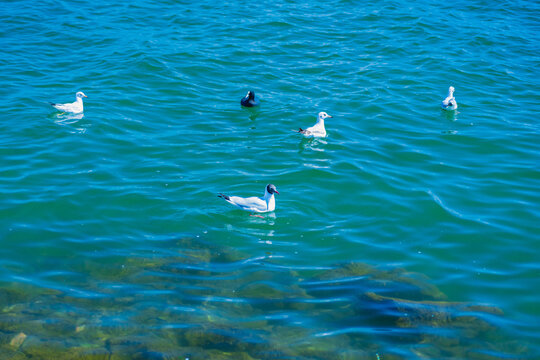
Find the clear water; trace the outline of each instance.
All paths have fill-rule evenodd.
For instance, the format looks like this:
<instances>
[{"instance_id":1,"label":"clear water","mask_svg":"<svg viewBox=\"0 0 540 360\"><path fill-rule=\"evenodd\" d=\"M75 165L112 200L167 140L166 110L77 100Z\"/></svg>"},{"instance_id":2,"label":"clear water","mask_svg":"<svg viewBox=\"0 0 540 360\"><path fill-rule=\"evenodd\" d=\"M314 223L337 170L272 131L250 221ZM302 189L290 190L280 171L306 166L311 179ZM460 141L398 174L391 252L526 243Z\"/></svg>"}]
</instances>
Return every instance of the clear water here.
<instances>
[{"instance_id":1,"label":"clear water","mask_svg":"<svg viewBox=\"0 0 540 360\"><path fill-rule=\"evenodd\" d=\"M540 4L534 1L380 2L366 4L352 1L201 2L173 1L84 2L4 0L0 7L0 352L5 359L96 358L189 359L536 359L540 353L540 183L539 160ZM260 195L270 181L279 189L276 212L258 218L236 209L215 196L220 192L244 196ZM334 116L326 121L328 138L312 142L290 130L312 125L319 110ZM84 116L59 115L47 102L71 102L79 89L87 94ZM438 107L449 86L455 86L459 112L446 114ZM254 111L240 108L239 100L251 88L261 99L261 108Z\"/></svg>"}]
</instances>

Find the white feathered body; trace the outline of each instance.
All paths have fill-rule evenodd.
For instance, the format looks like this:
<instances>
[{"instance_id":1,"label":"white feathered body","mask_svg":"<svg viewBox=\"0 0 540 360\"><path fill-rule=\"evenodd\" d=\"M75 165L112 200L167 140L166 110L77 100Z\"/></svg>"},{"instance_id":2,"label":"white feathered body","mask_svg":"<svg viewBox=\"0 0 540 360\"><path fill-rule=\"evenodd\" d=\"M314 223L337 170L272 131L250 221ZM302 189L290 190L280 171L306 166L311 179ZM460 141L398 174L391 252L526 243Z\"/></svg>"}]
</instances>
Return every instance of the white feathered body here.
<instances>
[{"instance_id":1,"label":"white feathered body","mask_svg":"<svg viewBox=\"0 0 540 360\"><path fill-rule=\"evenodd\" d=\"M84 112L82 99L80 99L72 103L60 104L53 104L52 106L56 108L58 110L64 112L76 113L80 113Z\"/></svg>"},{"instance_id":2,"label":"white feathered body","mask_svg":"<svg viewBox=\"0 0 540 360\"><path fill-rule=\"evenodd\" d=\"M58 110L64 112L76 114L81 113L84 111L83 101L82 97L88 97L81 92L76 93L76 101L72 103L68 103L62 104L51 103L52 106Z\"/></svg>"},{"instance_id":3,"label":"white feathered body","mask_svg":"<svg viewBox=\"0 0 540 360\"><path fill-rule=\"evenodd\" d=\"M230 196L228 200L224 199L233 205L234 205L245 211L258 212L267 212L275 210L275 199L273 194L268 200L268 201L263 198L259 197L252 197L244 198L236 196Z\"/></svg>"},{"instance_id":4,"label":"white feathered body","mask_svg":"<svg viewBox=\"0 0 540 360\"><path fill-rule=\"evenodd\" d=\"M458 106L455 98L453 95L454 92L454 88L450 86L448 96L442 101L441 106L444 110L456 110Z\"/></svg>"},{"instance_id":5,"label":"white feathered body","mask_svg":"<svg viewBox=\"0 0 540 360\"><path fill-rule=\"evenodd\" d=\"M309 137L326 137L327 134L325 128L324 124L324 120L320 120L314 125L305 129L302 133L304 136Z\"/></svg>"},{"instance_id":6,"label":"white feathered body","mask_svg":"<svg viewBox=\"0 0 540 360\"><path fill-rule=\"evenodd\" d=\"M329 118L333 117L324 112L319 112L317 122L312 126L305 129L301 129L298 131L306 137L326 137L327 133L326 132L324 120L325 118Z\"/></svg>"}]
</instances>

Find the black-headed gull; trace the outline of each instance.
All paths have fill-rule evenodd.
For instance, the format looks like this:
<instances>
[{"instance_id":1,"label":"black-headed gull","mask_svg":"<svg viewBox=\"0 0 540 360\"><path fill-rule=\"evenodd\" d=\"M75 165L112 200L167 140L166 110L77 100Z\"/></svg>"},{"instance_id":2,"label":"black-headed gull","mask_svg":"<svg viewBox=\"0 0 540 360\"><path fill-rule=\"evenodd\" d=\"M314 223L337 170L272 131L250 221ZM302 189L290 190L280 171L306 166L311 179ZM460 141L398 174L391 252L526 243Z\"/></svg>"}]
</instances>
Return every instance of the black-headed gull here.
<instances>
[{"instance_id":1,"label":"black-headed gull","mask_svg":"<svg viewBox=\"0 0 540 360\"><path fill-rule=\"evenodd\" d=\"M448 96L442 101L441 105L442 109L447 110L456 110L458 106L455 98L453 95L455 90L453 86L450 86L449 89Z\"/></svg>"},{"instance_id":2,"label":"black-headed gull","mask_svg":"<svg viewBox=\"0 0 540 360\"><path fill-rule=\"evenodd\" d=\"M255 93L252 91L248 91L248 92L245 97L241 99L241 105L245 107L254 107L259 105L259 100L255 97Z\"/></svg>"},{"instance_id":3,"label":"black-headed gull","mask_svg":"<svg viewBox=\"0 0 540 360\"><path fill-rule=\"evenodd\" d=\"M265 188L265 192L263 197L249 197L245 198L236 196L230 196L220 193L218 197L222 198L231 204L243 210L253 212L258 212L260 213L274 211L275 209L275 199L274 194L279 194L274 184L268 184Z\"/></svg>"},{"instance_id":4,"label":"black-headed gull","mask_svg":"<svg viewBox=\"0 0 540 360\"><path fill-rule=\"evenodd\" d=\"M74 114L83 112L83 97L87 97L84 93L80 91L76 93L76 101L72 103L58 104L54 103L50 103L52 106L58 110L63 112L74 113Z\"/></svg>"},{"instance_id":5,"label":"black-headed gull","mask_svg":"<svg viewBox=\"0 0 540 360\"><path fill-rule=\"evenodd\" d=\"M326 132L324 124L324 119L327 118L331 118L333 117L325 112L319 112L317 122L312 126L305 129L299 128L298 132L302 134L307 137L326 137Z\"/></svg>"}]
</instances>

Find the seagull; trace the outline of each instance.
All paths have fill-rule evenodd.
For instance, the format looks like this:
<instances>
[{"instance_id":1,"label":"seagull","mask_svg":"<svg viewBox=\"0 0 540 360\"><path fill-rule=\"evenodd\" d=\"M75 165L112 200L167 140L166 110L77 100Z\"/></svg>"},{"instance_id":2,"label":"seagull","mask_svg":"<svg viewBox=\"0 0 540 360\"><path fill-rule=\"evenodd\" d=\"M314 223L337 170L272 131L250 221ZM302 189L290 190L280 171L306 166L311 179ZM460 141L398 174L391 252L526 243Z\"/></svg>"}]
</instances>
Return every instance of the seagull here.
<instances>
[{"instance_id":1,"label":"seagull","mask_svg":"<svg viewBox=\"0 0 540 360\"><path fill-rule=\"evenodd\" d=\"M236 196L230 196L220 193L219 193L218 197L222 198L231 204L236 206L241 209L246 211L257 212L261 213L266 212L275 211L275 199L274 194L279 194L274 184L268 184L265 189L264 197L249 197L245 198Z\"/></svg>"},{"instance_id":2,"label":"seagull","mask_svg":"<svg viewBox=\"0 0 540 360\"><path fill-rule=\"evenodd\" d=\"M310 127L305 129L299 128L298 132L302 134L307 137L326 137L326 132L324 124L324 119L327 118L331 118L333 117L325 112L319 112L317 121L314 125Z\"/></svg>"},{"instance_id":3,"label":"seagull","mask_svg":"<svg viewBox=\"0 0 540 360\"><path fill-rule=\"evenodd\" d=\"M59 111L73 113L82 113L83 111L83 97L87 97L84 93L80 91L76 93L76 101L72 103L61 104L51 103L50 104Z\"/></svg>"},{"instance_id":4,"label":"seagull","mask_svg":"<svg viewBox=\"0 0 540 360\"><path fill-rule=\"evenodd\" d=\"M255 93L252 91L248 91L245 97L241 99L241 105L245 107L254 107L259 105L259 100L255 98Z\"/></svg>"},{"instance_id":5,"label":"seagull","mask_svg":"<svg viewBox=\"0 0 540 360\"><path fill-rule=\"evenodd\" d=\"M449 89L448 96L442 101L441 105L442 109L447 110L456 110L458 106L453 94L455 90L453 86L450 86Z\"/></svg>"}]
</instances>

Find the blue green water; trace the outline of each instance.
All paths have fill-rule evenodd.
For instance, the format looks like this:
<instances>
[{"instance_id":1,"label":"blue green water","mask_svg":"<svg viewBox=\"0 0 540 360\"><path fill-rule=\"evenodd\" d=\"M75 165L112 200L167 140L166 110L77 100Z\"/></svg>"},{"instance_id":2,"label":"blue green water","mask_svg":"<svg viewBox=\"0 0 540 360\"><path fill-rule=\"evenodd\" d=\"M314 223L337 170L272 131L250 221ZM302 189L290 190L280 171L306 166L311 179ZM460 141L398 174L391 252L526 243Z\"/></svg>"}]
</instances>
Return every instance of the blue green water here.
<instances>
[{"instance_id":1,"label":"blue green water","mask_svg":"<svg viewBox=\"0 0 540 360\"><path fill-rule=\"evenodd\" d=\"M540 3L533 1L383 1L368 3L350 1L202 2L174 1L3 1L0 10L0 359L126 359L536 359L540 357L540 154L538 113L540 109ZM259 219L236 209L217 197L217 192L245 196L261 195L267 182L278 186L277 209ZM307 140L290 130L312 125L321 110L334 116L326 121L327 139ZM72 102L76 91L86 93L84 116L59 115L47 102ZM439 105L450 86L455 86L459 112L444 113ZM241 108L239 101L250 88L261 98L261 107L253 111Z\"/></svg>"}]
</instances>

